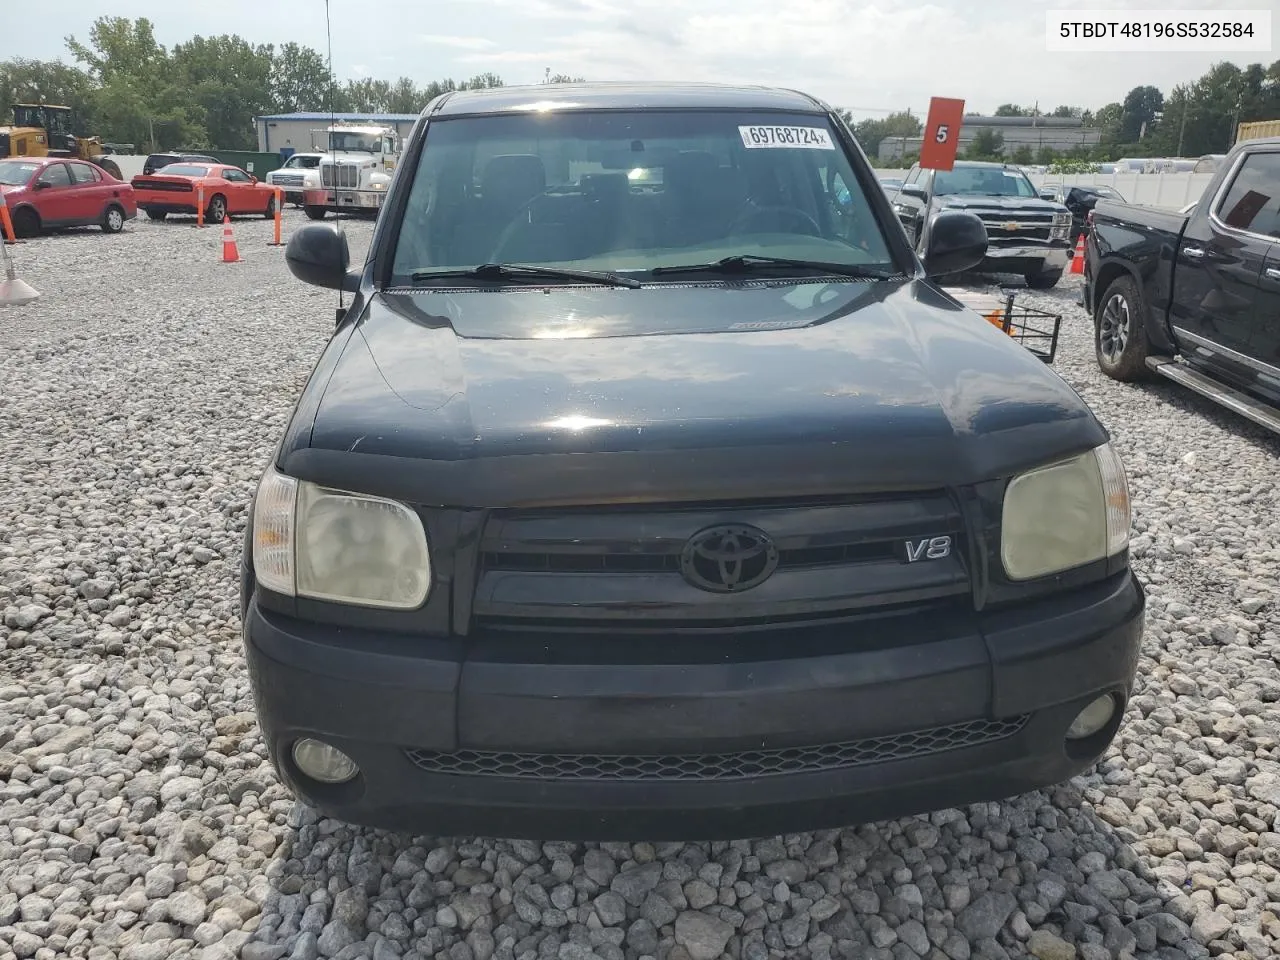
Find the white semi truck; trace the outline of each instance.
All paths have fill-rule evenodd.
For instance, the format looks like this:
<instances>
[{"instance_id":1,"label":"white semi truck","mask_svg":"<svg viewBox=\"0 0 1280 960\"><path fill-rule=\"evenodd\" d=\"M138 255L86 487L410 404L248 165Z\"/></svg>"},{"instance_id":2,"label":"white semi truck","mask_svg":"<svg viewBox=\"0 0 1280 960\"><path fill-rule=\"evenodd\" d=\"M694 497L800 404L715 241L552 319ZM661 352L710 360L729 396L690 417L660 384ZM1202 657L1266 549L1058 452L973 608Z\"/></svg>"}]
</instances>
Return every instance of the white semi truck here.
<instances>
[{"instance_id":1,"label":"white semi truck","mask_svg":"<svg viewBox=\"0 0 1280 960\"><path fill-rule=\"evenodd\" d=\"M303 190L303 209L309 217L316 220L323 219L329 211L346 211L375 215L381 207L400 153L400 140L393 128L376 125L336 125L315 133L324 135L324 146L316 145L316 150L322 154L319 165L319 185Z\"/></svg>"}]
</instances>

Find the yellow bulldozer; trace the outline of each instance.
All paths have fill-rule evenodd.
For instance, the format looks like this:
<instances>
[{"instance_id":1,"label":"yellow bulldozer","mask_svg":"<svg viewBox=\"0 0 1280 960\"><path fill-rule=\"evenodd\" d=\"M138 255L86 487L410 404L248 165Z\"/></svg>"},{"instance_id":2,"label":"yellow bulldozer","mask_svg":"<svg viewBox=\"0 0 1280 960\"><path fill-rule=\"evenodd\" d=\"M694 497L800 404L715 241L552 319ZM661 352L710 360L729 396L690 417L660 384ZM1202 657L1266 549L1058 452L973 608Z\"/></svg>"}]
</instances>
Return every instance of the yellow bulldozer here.
<instances>
[{"instance_id":1,"label":"yellow bulldozer","mask_svg":"<svg viewBox=\"0 0 1280 960\"><path fill-rule=\"evenodd\" d=\"M81 159L95 164L118 179L123 179L120 168L108 155L110 149L97 137L78 137L71 132L72 110L67 106L44 104L15 104L13 108L13 125L0 127L0 159L11 157L68 157Z\"/></svg>"}]
</instances>

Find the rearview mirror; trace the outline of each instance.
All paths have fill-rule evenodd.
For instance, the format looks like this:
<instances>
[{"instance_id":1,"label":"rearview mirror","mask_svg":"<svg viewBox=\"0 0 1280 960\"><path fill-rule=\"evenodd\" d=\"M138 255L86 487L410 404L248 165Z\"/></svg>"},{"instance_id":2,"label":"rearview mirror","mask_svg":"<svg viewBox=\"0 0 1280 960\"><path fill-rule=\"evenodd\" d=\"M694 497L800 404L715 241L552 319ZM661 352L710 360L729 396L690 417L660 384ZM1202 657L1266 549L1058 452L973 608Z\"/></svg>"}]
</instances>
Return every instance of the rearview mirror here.
<instances>
[{"instance_id":1,"label":"rearview mirror","mask_svg":"<svg viewBox=\"0 0 1280 960\"><path fill-rule=\"evenodd\" d=\"M287 265L293 276L306 283L332 289L352 289L348 271L350 260L349 248L344 234L333 224L311 224L302 227L291 236L286 248L285 255Z\"/></svg>"},{"instance_id":2,"label":"rearview mirror","mask_svg":"<svg viewBox=\"0 0 1280 960\"><path fill-rule=\"evenodd\" d=\"M914 184L905 184L897 189L897 196L907 196L912 197L922 202L927 202L928 196L925 190L918 185Z\"/></svg>"},{"instance_id":3,"label":"rearview mirror","mask_svg":"<svg viewBox=\"0 0 1280 960\"><path fill-rule=\"evenodd\" d=\"M931 223L924 263L927 275L931 278L957 273L974 268L984 259L988 248L988 237L984 224L975 214L962 211L945 211L938 214Z\"/></svg>"}]
</instances>

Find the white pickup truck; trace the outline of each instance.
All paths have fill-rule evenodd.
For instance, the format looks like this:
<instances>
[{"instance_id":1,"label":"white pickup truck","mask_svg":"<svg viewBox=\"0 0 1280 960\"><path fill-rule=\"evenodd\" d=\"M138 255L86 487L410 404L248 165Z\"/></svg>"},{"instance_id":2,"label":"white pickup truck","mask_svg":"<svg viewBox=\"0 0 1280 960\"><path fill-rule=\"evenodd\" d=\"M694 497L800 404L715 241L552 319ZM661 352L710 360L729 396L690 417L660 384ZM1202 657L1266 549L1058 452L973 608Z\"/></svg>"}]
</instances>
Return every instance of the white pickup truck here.
<instances>
[{"instance_id":1,"label":"white pickup truck","mask_svg":"<svg viewBox=\"0 0 1280 960\"><path fill-rule=\"evenodd\" d=\"M309 189L317 189L321 187L320 164L325 155L318 152L310 153L295 153L279 168L267 173L265 179L269 185L283 188L285 201L300 205L304 202L304 192Z\"/></svg>"},{"instance_id":2,"label":"white pickup truck","mask_svg":"<svg viewBox=\"0 0 1280 960\"><path fill-rule=\"evenodd\" d=\"M322 148L318 183L304 190L303 197L304 212L312 219L323 219L329 211L349 211L375 215L382 205L400 150L399 138L393 128L374 125L335 125L317 133L325 134L326 145Z\"/></svg>"}]
</instances>

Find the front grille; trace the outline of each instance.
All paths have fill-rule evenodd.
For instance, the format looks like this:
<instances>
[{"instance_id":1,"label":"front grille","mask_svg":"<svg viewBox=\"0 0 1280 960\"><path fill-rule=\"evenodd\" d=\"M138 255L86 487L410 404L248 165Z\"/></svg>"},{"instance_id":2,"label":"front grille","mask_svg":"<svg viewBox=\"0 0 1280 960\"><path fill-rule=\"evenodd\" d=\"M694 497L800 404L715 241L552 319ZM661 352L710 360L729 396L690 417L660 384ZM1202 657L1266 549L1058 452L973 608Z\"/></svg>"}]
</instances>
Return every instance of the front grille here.
<instances>
[{"instance_id":1,"label":"front grille","mask_svg":"<svg viewBox=\"0 0 1280 960\"><path fill-rule=\"evenodd\" d=\"M484 553L483 560L486 569L535 572L622 573L675 573L680 571L680 557L676 554L660 554L656 555L613 553L588 554L536 553ZM843 544L780 551L778 569L800 568L894 560L893 545L884 541L862 544Z\"/></svg>"},{"instance_id":2,"label":"front grille","mask_svg":"<svg viewBox=\"0 0 1280 960\"><path fill-rule=\"evenodd\" d=\"M698 755L592 755L519 753L466 750L451 752L405 749L407 758L425 772L461 776L506 778L541 781L719 781L837 771L986 745L1015 735L1027 724L1029 714L1001 720L978 720L895 735L811 746Z\"/></svg>"},{"instance_id":3,"label":"front grille","mask_svg":"<svg viewBox=\"0 0 1280 960\"><path fill-rule=\"evenodd\" d=\"M964 525L959 509L947 493L938 491L814 502L677 505L619 505L591 508L491 512L481 539L478 577L470 607L477 626L529 629L533 622L596 624L647 629L658 625L724 629L727 624L786 623L963 597L970 592ZM717 572L697 558L698 538L723 526L764 535L777 564L740 568L751 584L725 590L705 578ZM925 557L920 544L948 540L948 550Z\"/></svg>"},{"instance_id":4,"label":"front grille","mask_svg":"<svg viewBox=\"0 0 1280 960\"><path fill-rule=\"evenodd\" d=\"M139 188L152 191L163 192L184 192L188 193L193 191L193 186L191 182L163 181L153 181L139 180L134 185Z\"/></svg>"},{"instance_id":5,"label":"front grille","mask_svg":"<svg viewBox=\"0 0 1280 960\"><path fill-rule=\"evenodd\" d=\"M1030 241L1045 242L1049 241L1053 220L1052 214L1045 214L984 212L979 215L987 229L990 242L1023 243ZM1009 225L1015 225L1016 229L1009 229Z\"/></svg>"},{"instance_id":6,"label":"front grille","mask_svg":"<svg viewBox=\"0 0 1280 960\"><path fill-rule=\"evenodd\" d=\"M344 164L322 163L320 168L322 184L327 187L354 188L358 186L359 178L358 168L352 164Z\"/></svg>"},{"instance_id":7,"label":"front grille","mask_svg":"<svg viewBox=\"0 0 1280 960\"><path fill-rule=\"evenodd\" d=\"M276 174L273 178L274 185L285 186L302 186L304 181L303 175L299 174Z\"/></svg>"}]
</instances>

